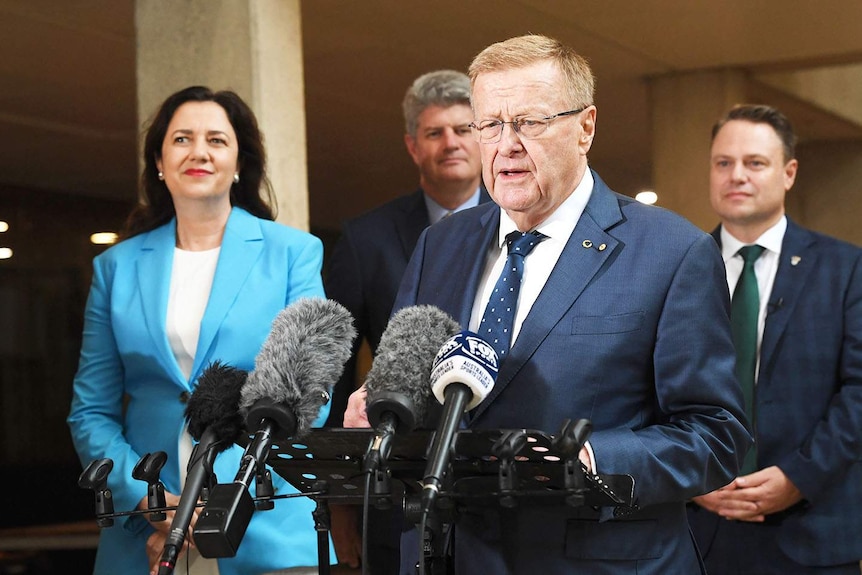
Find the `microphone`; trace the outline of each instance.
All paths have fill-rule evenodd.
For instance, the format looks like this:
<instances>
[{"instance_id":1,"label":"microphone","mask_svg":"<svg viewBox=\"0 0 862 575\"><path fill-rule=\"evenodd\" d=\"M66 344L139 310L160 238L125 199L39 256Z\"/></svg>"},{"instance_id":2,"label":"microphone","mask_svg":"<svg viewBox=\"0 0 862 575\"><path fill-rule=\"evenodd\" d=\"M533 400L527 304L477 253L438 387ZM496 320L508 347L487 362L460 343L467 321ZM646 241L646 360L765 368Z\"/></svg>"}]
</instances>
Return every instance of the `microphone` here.
<instances>
[{"instance_id":1,"label":"microphone","mask_svg":"<svg viewBox=\"0 0 862 575\"><path fill-rule=\"evenodd\" d=\"M302 298L284 308L274 319L271 330L255 360L255 366L241 390L240 411L246 414L246 427L256 431L243 456L233 483L215 485L206 506L195 526L194 535L197 548L204 557L213 558L234 556L250 521L255 506L248 489L254 475L265 472L265 463L273 440L298 439L308 433L321 408L330 398L330 391L337 381L352 350L352 343L356 335L352 316L344 307L334 301L320 298Z\"/></svg>"},{"instance_id":2,"label":"microphone","mask_svg":"<svg viewBox=\"0 0 862 575\"><path fill-rule=\"evenodd\" d=\"M443 404L443 415L433 439L429 458L424 477L421 501L421 510L424 515L431 509L438 494L449 459L450 449L461 418L464 412L477 406L492 390L497 376L498 368L497 354L489 344L476 334L468 331L462 331L444 343L434 361L430 378L432 392L439 402Z\"/></svg>"},{"instance_id":3,"label":"microphone","mask_svg":"<svg viewBox=\"0 0 862 575\"><path fill-rule=\"evenodd\" d=\"M240 393L247 376L246 372L216 361L208 366L199 377L195 390L189 398L185 413L189 434L198 441L190 458L187 476L159 564L158 575L167 575L173 572L200 494L210 478L212 463L216 455L230 447L241 434L244 422L239 414Z\"/></svg>"},{"instance_id":4,"label":"microphone","mask_svg":"<svg viewBox=\"0 0 862 575\"><path fill-rule=\"evenodd\" d=\"M393 435L408 433L424 421L431 398L430 390L427 384L430 377L432 363L442 344L460 330L460 325L450 316L435 306L407 306L393 315L381 337L375 357L365 382L367 392L366 409L369 421L377 432L371 441L363 463L364 471L373 473L388 457Z\"/></svg>"}]
</instances>

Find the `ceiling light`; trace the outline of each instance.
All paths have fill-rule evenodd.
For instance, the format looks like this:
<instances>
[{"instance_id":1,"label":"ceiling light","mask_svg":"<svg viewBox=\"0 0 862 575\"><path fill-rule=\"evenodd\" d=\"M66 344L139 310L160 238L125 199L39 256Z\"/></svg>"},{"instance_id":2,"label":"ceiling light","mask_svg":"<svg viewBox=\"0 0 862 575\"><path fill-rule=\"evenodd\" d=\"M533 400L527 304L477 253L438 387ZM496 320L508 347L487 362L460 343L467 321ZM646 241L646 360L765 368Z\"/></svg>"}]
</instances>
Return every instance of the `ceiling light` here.
<instances>
[{"instance_id":1,"label":"ceiling light","mask_svg":"<svg viewBox=\"0 0 862 575\"><path fill-rule=\"evenodd\" d=\"M646 190L638 193L635 197L636 200L640 202L649 205L654 205L657 201L657 195L654 191Z\"/></svg>"},{"instance_id":2,"label":"ceiling light","mask_svg":"<svg viewBox=\"0 0 862 575\"><path fill-rule=\"evenodd\" d=\"M13 250L11 248L5 247L0 247L0 260L6 259L10 259L11 258L13 254Z\"/></svg>"},{"instance_id":3,"label":"ceiling light","mask_svg":"<svg viewBox=\"0 0 862 575\"><path fill-rule=\"evenodd\" d=\"M98 232L90 235L90 243L97 245L109 245L113 244L117 242L118 237L117 233L113 232Z\"/></svg>"},{"instance_id":4,"label":"ceiling light","mask_svg":"<svg viewBox=\"0 0 862 575\"><path fill-rule=\"evenodd\" d=\"M0 233L6 232L9 228L9 224L7 222L0 220Z\"/></svg>"}]
</instances>

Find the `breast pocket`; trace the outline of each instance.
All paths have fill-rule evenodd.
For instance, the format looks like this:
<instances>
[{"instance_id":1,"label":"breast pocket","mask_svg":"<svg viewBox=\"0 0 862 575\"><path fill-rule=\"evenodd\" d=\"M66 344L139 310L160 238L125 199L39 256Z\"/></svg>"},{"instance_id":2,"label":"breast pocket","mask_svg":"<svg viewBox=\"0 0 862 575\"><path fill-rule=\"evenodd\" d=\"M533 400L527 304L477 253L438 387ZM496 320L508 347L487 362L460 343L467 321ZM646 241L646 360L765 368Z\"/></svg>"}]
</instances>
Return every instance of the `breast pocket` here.
<instances>
[{"instance_id":1,"label":"breast pocket","mask_svg":"<svg viewBox=\"0 0 862 575\"><path fill-rule=\"evenodd\" d=\"M645 315L643 311L622 314L595 316L580 316L574 317L572 321L571 332L574 335L585 335L624 333L640 330L644 322Z\"/></svg>"}]
</instances>

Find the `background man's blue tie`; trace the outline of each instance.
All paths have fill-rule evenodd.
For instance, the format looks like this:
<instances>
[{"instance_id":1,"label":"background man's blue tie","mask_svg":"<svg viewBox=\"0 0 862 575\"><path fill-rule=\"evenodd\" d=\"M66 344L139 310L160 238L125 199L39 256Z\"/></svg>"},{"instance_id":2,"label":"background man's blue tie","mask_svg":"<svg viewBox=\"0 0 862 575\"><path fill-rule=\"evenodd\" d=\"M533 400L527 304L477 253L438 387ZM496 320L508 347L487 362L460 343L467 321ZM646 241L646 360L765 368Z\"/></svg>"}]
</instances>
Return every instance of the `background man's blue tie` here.
<instances>
[{"instance_id":1,"label":"background man's blue tie","mask_svg":"<svg viewBox=\"0 0 862 575\"><path fill-rule=\"evenodd\" d=\"M733 293L731 311L732 333L736 354L735 372L744 394L746 414L753 429L756 425L756 416L754 403L755 383L755 374L757 361L758 318L760 306L759 291L754 266L755 262L766 248L756 245L742 247L738 253L744 258L744 267ZM757 470L755 445L748 451L740 473L742 475L751 473Z\"/></svg>"},{"instance_id":2,"label":"background man's blue tie","mask_svg":"<svg viewBox=\"0 0 862 575\"><path fill-rule=\"evenodd\" d=\"M507 259L501 274L496 283L485 310L478 332L496 351L500 362L508 354L511 343L512 330L524 268L524 259L536 245L548 237L538 232L527 232L513 231L506 236L508 251Z\"/></svg>"}]
</instances>

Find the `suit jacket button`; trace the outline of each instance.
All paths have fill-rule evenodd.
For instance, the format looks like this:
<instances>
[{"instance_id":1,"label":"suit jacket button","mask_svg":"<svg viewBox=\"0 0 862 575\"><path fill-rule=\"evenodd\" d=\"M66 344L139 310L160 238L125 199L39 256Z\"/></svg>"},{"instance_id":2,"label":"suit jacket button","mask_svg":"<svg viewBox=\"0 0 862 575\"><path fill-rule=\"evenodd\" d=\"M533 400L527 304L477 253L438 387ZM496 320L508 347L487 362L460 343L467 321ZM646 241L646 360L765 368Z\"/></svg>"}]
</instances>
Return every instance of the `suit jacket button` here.
<instances>
[{"instance_id":1,"label":"suit jacket button","mask_svg":"<svg viewBox=\"0 0 862 575\"><path fill-rule=\"evenodd\" d=\"M190 393L188 391L184 391L180 393L179 398L180 403L185 404L187 403L190 397Z\"/></svg>"}]
</instances>

